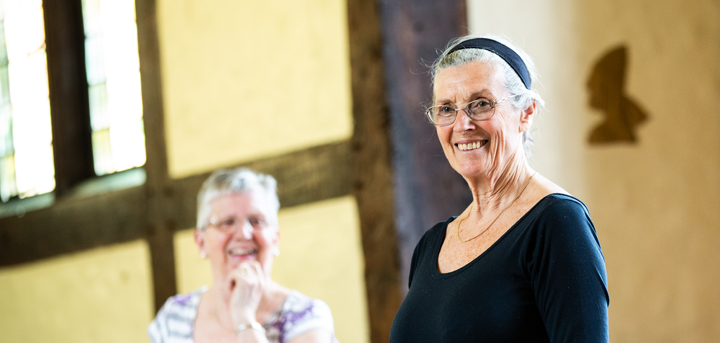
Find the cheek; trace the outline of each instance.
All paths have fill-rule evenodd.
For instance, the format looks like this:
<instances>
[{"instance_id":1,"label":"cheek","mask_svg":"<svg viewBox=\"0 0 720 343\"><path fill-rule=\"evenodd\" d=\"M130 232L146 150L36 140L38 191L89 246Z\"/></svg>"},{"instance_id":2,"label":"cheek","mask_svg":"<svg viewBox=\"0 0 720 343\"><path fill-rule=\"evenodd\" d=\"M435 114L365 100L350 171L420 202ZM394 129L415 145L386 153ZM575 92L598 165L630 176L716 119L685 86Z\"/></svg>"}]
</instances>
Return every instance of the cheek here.
<instances>
[{"instance_id":1,"label":"cheek","mask_svg":"<svg viewBox=\"0 0 720 343\"><path fill-rule=\"evenodd\" d=\"M206 245L211 249L217 254L224 255L225 251L225 247L229 239L226 235L217 234L215 235L208 235L206 239Z\"/></svg>"},{"instance_id":2,"label":"cheek","mask_svg":"<svg viewBox=\"0 0 720 343\"><path fill-rule=\"evenodd\" d=\"M450 142L452 134L452 126L448 126L444 127L436 127L436 133L441 144L444 149L448 149L452 147Z\"/></svg>"},{"instance_id":3,"label":"cheek","mask_svg":"<svg viewBox=\"0 0 720 343\"><path fill-rule=\"evenodd\" d=\"M264 230L266 231L256 232L253 233L253 238L260 248L267 249L267 248L272 246L275 233L274 231L270 230Z\"/></svg>"}]
</instances>

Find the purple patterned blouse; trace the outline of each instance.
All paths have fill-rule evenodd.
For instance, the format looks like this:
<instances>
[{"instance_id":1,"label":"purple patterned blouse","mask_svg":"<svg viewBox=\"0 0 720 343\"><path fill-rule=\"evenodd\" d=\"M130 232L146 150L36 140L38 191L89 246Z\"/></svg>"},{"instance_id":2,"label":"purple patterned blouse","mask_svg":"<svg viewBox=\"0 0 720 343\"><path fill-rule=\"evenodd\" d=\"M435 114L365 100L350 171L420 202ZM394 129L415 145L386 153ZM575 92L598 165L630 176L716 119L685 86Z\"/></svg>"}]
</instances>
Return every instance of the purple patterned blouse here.
<instances>
[{"instance_id":1,"label":"purple patterned blouse","mask_svg":"<svg viewBox=\"0 0 720 343\"><path fill-rule=\"evenodd\" d=\"M324 330L330 334L332 343L338 342L334 335L334 322L329 308L322 300L310 298L298 292L293 290L279 309L270 316L264 325L269 343L285 343L306 332L317 329ZM190 293L177 295L168 299L148 328L148 335L153 343L194 343L193 336L193 327L201 294L208 289L204 287Z\"/></svg>"}]
</instances>

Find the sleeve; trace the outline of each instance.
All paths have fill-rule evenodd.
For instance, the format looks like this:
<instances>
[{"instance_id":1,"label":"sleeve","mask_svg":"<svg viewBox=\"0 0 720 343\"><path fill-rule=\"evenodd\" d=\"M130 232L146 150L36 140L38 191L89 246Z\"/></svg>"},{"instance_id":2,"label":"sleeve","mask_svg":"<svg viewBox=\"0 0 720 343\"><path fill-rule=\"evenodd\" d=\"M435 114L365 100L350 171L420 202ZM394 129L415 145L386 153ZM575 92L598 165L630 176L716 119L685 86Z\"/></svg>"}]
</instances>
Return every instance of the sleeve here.
<instances>
[{"instance_id":1,"label":"sleeve","mask_svg":"<svg viewBox=\"0 0 720 343\"><path fill-rule=\"evenodd\" d=\"M284 314L281 320L281 341L286 342L290 341L303 333L318 329L326 331L332 336L332 342L337 342L334 336L334 321L329 307L326 303L318 299L306 298L295 304Z\"/></svg>"},{"instance_id":2,"label":"sleeve","mask_svg":"<svg viewBox=\"0 0 720 343\"><path fill-rule=\"evenodd\" d=\"M168 300L158 312L156 316L153 320L149 325L147 329L147 333L152 343L163 343L168 335L167 320L168 307L170 306L170 300Z\"/></svg>"},{"instance_id":3,"label":"sleeve","mask_svg":"<svg viewBox=\"0 0 720 343\"><path fill-rule=\"evenodd\" d=\"M415 247L413 253L411 261L408 280L408 288L411 287L416 268L420 262L420 260L425 252L428 251L427 245L429 244L428 241L433 240L440 234L440 230L444 225L446 228L448 221L444 222L440 222L436 224L430 229L425 232ZM450 218L454 219L455 217Z\"/></svg>"},{"instance_id":4,"label":"sleeve","mask_svg":"<svg viewBox=\"0 0 720 343\"><path fill-rule=\"evenodd\" d=\"M146 330L151 342L156 343L181 342L192 343L192 337L194 321L196 317L198 304L201 292L196 292L189 294L180 294L169 298L158 312L155 318L150 324Z\"/></svg>"},{"instance_id":5,"label":"sleeve","mask_svg":"<svg viewBox=\"0 0 720 343\"><path fill-rule=\"evenodd\" d=\"M538 307L551 342L609 342L608 313L609 299L605 263L596 234L594 226L584 205L576 200L559 200L552 203L538 220L536 235L528 244L528 271Z\"/></svg>"},{"instance_id":6,"label":"sleeve","mask_svg":"<svg viewBox=\"0 0 720 343\"><path fill-rule=\"evenodd\" d=\"M409 274L408 281L408 288L410 288L412 284L414 273L418 263L419 256L421 253L421 246L422 246L425 239L425 236L423 236L414 249L413 255L412 256Z\"/></svg>"}]
</instances>

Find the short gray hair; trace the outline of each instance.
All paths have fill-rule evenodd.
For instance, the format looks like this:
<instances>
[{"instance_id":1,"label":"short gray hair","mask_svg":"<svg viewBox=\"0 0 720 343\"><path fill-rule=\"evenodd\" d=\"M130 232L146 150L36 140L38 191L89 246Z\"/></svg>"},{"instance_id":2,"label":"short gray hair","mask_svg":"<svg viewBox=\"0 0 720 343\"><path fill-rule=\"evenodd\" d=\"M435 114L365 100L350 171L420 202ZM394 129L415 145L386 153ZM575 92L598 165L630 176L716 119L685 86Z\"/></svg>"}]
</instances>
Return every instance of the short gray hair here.
<instances>
[{"instance_id":1,"label":"short gray hair","mask_svg":"<svg viewBox=\"0 0 720 343\"><path fill-rule=\"evenodd\" d=\"M475 35L468 35L451 41L431 67L431 76L433 88L437 74L444 68L458 66L472 62L488 63L496 68L503 73L505 80L505 86L509 93L516 96L511 98L511 103L515 108L524 109L534 102L537 106L536 114L544 107L545 103L536 90L532 88L537 79L538 75L535 65L529 55L506 38L492 35L479 36ZM513 50L521 57L527 68L530 76L531 82L530 90L526 88L523 82L514 70L500 57L490 51L472 48L459 50L449 54L452 48L465 41L476 38L485 38L494 40L503 44ZM532 135L529 130L523 133L522 142L526 157L530 157L531 153L530 148L533 141Z\"/></svg>"},{"instance_id":2,"label":"short gray hair","mask_svg":"<svg viewBox=\"0 0 720 343\"><path fill-rule=\"evenodd\" d=\"M211 202L218 197L223 195L256 191L263 193L271 211L269 221L273 224L277 225L277 215L280 205L276 192L277 182L271 175L261 174L247 168L236 168L234 169L223 169L213 172L210 176L203 184L199 192L197 200L197 229L203 229L209 219L211 212Z\"/></svg>"}]
</instances>

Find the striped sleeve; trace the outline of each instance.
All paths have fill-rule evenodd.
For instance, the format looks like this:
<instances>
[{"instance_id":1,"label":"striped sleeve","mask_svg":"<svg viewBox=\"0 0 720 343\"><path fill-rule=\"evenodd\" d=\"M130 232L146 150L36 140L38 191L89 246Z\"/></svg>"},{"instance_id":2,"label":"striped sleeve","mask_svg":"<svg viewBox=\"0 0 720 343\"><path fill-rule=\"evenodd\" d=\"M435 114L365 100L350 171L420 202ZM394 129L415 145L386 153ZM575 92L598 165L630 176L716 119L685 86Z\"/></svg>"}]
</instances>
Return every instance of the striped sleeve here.
<instances>
[{"instance_id":1,"label":"striped sleeve","mask_svg":"<svg viewBox=\"0 0 720 343\"><path fill-rule=\"evenodd\" d=\"M193 343L193 325L197 312L197 308L203 289L187 294L177 295L169 298L160 310L155 318L148 327L147 332L152 343Z\"/></svg>"}]
</instances>

